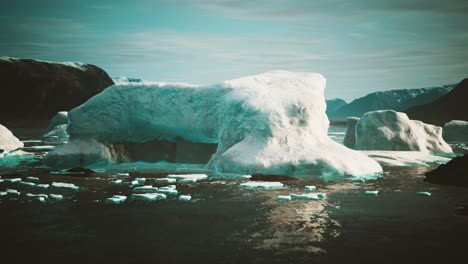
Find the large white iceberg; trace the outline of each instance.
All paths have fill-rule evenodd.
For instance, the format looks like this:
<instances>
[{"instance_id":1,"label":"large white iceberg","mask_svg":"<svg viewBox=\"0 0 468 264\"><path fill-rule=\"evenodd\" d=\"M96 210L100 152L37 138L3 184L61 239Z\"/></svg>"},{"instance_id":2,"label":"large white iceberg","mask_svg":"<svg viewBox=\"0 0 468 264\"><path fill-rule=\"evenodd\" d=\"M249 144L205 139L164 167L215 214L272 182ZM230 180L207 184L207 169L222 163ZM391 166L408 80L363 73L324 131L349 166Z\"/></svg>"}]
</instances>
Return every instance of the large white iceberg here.
<instances>
[{"instance_id":1,"label":"large white iceberg","mask_svg":"<svg viewBox=\"0 0 468 264\"><path fill-rule=\"evenodd\" d=\"M460 120L452 120L444 125L443 130L443 138L448 142L457 142L459 143L464 142L468 142L468 122Z\"/></svg>"},{"instance_id":2,"label":"large white iceberg","mask_svg":"<svg viewBox=\"0 0 468 264\"><path fill-rule=\"evenodd\" d=\"M381 166L373 160L358 152L349 149L335 142L327 136L329 122L325 112L324 90L326 81L322 75L313 73L296 73L284 71L270 71L262 74L240 78L209 86L163 83L115 85L105 90L82 105L69 112L69 128L71 142L53 152L67 153L68 148L77 149L78 144L73 142L93 139L92 143L98 146L97 155L108 161L116 159L112 152L103 150L102 146L125 143L143 143L155 140L175 141L179 139L191 142L211 144L218 144L217 150L206 165L206 169L218 172L227 172L243 174L253 174L258 173L292 175L307 177L321 177L328 179L346 176L369 175L382 172Z\"/></svg>"},{"instance_id":3,"label":"large white iceberg","mask_svg":"<svg viewBox=\"0 0 468 264\"><path fill-rule=\"evenodd\" d=\"M12 132L2 125L0 123L0 154L9 152L23 147L24 145L19 139L14 136Z\"/></svg>"},{"instance_id":4,"label":"large white iceberg","mask_svg":"<svg viewBox=\"0 0 468 264\"><path fill-rule=\"evenodd\" d=\"M452 153L451 147L446 143L442 137L442 128L437 126L426 124L420 121L414 120L410 120L406 114L390 110L381 110L369 112L363 115L357 123L355 131L355 144L354 149L359 150L379 150L402 151L417 151L440 154Z\"/></svg>"}]
</instances>

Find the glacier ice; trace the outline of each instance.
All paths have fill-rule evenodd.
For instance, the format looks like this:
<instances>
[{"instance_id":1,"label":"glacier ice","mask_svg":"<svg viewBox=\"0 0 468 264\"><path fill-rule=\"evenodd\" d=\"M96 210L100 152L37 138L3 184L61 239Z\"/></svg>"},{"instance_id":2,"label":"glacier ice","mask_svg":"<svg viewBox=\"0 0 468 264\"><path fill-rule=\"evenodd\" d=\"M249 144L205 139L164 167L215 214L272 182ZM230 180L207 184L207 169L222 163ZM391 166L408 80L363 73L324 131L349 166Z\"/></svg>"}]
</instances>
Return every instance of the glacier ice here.
<instances>
[{"instance_id":1,"label":"glacier ice","mask_svg":"<svg viewBox=\"0 0 468 264\"><path fill-rule=\"evenodd\" d=\"M67 125L68 123L68 112L66 111L59 111L61 112L57 112L52 118L45 133L46 133L52 130L57 126L62 125Z\"/></svg>"},{"instance_id":2,"label":"glacier ice","mask_svg":"<svg viewBox=\"0 0 468 264\"><path fill-rule=\"evenodd\" d=\"M249 189L280 189L284 187L284 184L283 184L279 182L271 182L253 181L249 181L251 182L241 183L240 185L241 187Z\"/></svg>"},{"instance_id":3,"label":"glacier ice","mask_svg":"<svg viewBox=\"0 0 468 264\"><path fill-rule=\"evenodd\" d=\"M180 195L178 199L180 201L190 201L192 197L189 195Z\"/></svg>"},{"instance_id":4,"label":"glacier ice","mask_svg":"<svg viewBox=\"0 0 468 264\"><path fill-rule=\"evenodd\" d=\"M313 73L298 73L283 71L273 71L236 79L209 86L164 83L115 85L105 90L82 105L69 112L69 124L70 142L50 153L50 158L54 155L80 155L79 144L88 144L89 148L96 150L88 160L111 162L118 160L121 153L112 148L112 144L127 143L143 143L155 140L175 141L179 138L191 142L211 144L218 144L216 152L206 166L210 171L246 174L270 174L293 175L300 177L322 177L326 179L336 179L344 176L371 175L382 172L381 167L376 162L362 154L349 149L335 142L327 136L329 122L325 113L324 91L326 80L322 75ZM72 160L77 165L77 158Z\"/></svg>"},{"instance_id":5,"label":"glacier ice","mask_svg":"<svg viewBox=\"0 0 468 264\"><path fill-rule=\"evenodd\" d=\"M379 150L402 151L417 151L440 154L452 153L451 147L446 143L442 137L442 128L415 120L410 120L406 114L390 110L381 110L365 113L357 123L355 133L355 145L354 149L359 150Z\"/></svg>"},{"instance_id":6,"label":"glacier ice","mask_svg":"<svg viewBox=\"0 0 468 264\"><path fill-rule=\"evenodd\" d=\"M459 120L452 120L444 125L443 130L443 138L448 142L459 143L463 143L468 142L468 122Z\"/></svg>"},{"instance_id":7,"label":"glacier ice","mask_svg":"<svg viewBox=\"0 0 468 264\"><path fill-rule=\"evenodd\" d=\"M15 167L21 164L24 164L36 162L35 155L32 153L21 150L15 150L8 152L0 153L0 166L9 167Z\"/></svg>"},{"instance_id":8,"label":"glacier ice","mask_svg":"<svg viewBox=\"0 0 468 264\"><path fill-rule=\"evenodd\" d=\"M49 139L56 138L58 141L63 142L68 140L69 136L67 131L68 117L68 112L64 111L61 111L56 113L56 114L51 120L48 127L43 135L43 138Z\"/></svg>"}]
</instances>

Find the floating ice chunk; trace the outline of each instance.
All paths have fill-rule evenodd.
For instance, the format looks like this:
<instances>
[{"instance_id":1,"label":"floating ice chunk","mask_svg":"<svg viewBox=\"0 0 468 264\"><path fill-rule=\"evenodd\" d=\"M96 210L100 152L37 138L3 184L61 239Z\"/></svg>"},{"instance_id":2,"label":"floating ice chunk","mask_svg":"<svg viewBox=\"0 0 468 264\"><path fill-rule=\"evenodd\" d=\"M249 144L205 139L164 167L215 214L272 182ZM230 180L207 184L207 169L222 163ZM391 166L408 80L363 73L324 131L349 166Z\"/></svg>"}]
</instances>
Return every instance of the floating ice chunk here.
<instances>
[{"instance_id":1,"label":"floating ice chunk","mask_svg":"<svg viewBox=\"0 0 468 264\"><path fill-rule=\"evenodd\" d=\"M28 177L25 179L31 182L38 182L39 180L39 178L37 177Z\"/></svg>"},{"instance_id":2,"label":"floating ice chunk","mask_svg":"<svg viewBox=\"0 0 468 264\"><path fill-rule=\"evenodd\" d=\"M5 192L6 192L8 196L13 196L18 197L20 194L21 193L14 189L6 189Z\"/></svg>"},{"instance_id":3,"label":"floating ice chunk","mask_svg":"<svg viewBox=\"0 0 468 264\"><path fill-rule=\"evenodd\" d=\"M4 182L4 180L2 179L0 179L0 183Z\"/></svg>"},{"instance_id":4,"label":"floating ice chunk","mask_svg":"<svg viewBox=\"0 0 468 264\"><path fill-rule=\"evenodd\" d=\"M240 186L249 189L280 189L284 187L284 184L283 184L279 182L268 182L254 181L250 181L252 182L241 183Z\"/></svg>"},{"instance_id":5,"label":"floating ice chunk","mask_svg":"<svg viewBox=\"0 0 468 264\"><path fill-rule=\"evenodd\" d=\"M114 180L109 183L113 184L121 184L122 182L122 180L120 179L116 179L118 180Z\"/></svg>"},{"instance_id":6,"label":"floating ice chunk","mask_svg":"<svg viewBox=\"0 0 468 264\"><path fill-rule=\"evenodd\" d=\"M431 193L430 192L426 192L422 191L423 192L416 192L416 195L421 196L431 196Z\"/></svg>"},{"instance_id":7,"label":"floating ice chunk","mask_svg":"<svg viewBox=\"0 0 468 264\"><path fill-rule=\"evenodd\" d=\"M252 178L252 175L242 175L241 178L248 179Z\"/></svg>"},{"instance_id":8,"label":"floating ice chunk","mask_svg":"<svg viewBox=\"0 0 468 264\"><path fill-rule=\"evenodd\" d=\"M41 189L48 189L50 185L48 184L38 184L33 187L35 187Z\"/></svg>"},{"instance_id":9,"label":"floating ice chunk","mask_svg":"<svg viewBox=\"0 0 468 264\"><path fill-rule=\"evenodd\" d=\"M139 184L144 184L146 182L146 178L135 178L136 182L137 180Z\"/></svg>"},{"instance_id":10,"label":"floating ice chunk","mask_svg":"<svg viewBox=\"0 0 468 264\"><path fill-rule=\"evenodd\" d=\"M63 200L63 195L57 194L49 194L49 198L53 201L59 201Z\"/></svg>"},{"instance_id":11,"label":"floating ice chunk","mask_svg":"<svg viewBox=\"0 0 468 264\"><path fill-rule=\"evenodd\" d=\"M289 195L280 195L276 197L276 201L291 201L292 197Z\"/></svg>"},{"instance_id":12,"label":"floating ice chunk","mask_svg":"<svg viewBox=\"0 0 468 264\"><path fill-rule=\"evenodd\" d=\"M174 178L156 178L155 181L157 183L174 183L178 180Z\"/></svg>"},{"instance_id":13,"label":"floating ice chunk","mask_svg":"<svg viewBox=\"0 0 468 264\"><path fill-rule=\"evenodd\" d=\"M324 199L323 197L318 194L320 193L307 193L303 194L290 194L290 195L292 199L303 200L320 200Z\"/></svg>"},{"instance_id":14,"label":"floating ice chunk","mask_svg":"<svg viewBox=\"0 0 468 264\"><path fill-rule=\"evenodd\" d=\"M127 196L121 195L113 195L112 198L116 198L121 200L123 202L127 200Z\"/></svg>"},{"instance_id":15,"label":"floating ice chunk","mask_svg":"<svg viewBox=\"0 0 468 264\"><path fill-rule=\"evenodd\" d=\"M19 183L18 181L18 184L26 187L35 187L36 185L35 183L31 182L24 181L20 181Z\"/></svg>"},{"instance_id":16,"label":"floating ice chunk","mask_svg":"<svg viewBox=\"0 0 468 264\"><path fill-rule=\"evenodd\" d=\"M6 192L0 191L0 196L5 196L9 194Z\"/></svg>"},{"instance_id":17,"label":"floating ice chunk","mask_svg":"<svg viewBox=\"0 0 468 264\"><path fill-rule=\"evenodd\" d=\"M167 187L165 188L176 189L176 185L169 185L164 187Z\"/></svg>"},{"instance_id":18,"label":"floating ice chunk","mask_svg":"<svg viewBox=\"0 0 468 264\"><path fill-rule=\"evenodd\" d=\"M12 178L10 179L5 179L5 182L14 183L20 182L22 179L20 178Z\"/></svg>"},{"instance_id":19,"label":"floating ice chunk","mask_svg":"<svg viewBox=\"0 0 468 264\"><path fill-rule=\"evenodd\" d=\"M316 190L316 186L310 185L312 186L306 186L304 187L306 191L315 191Z\"/></svg>"},{"instance_id":20,"label":"floating ice chunk","mask_svg":"<svg viewBox=\"0 0 468 264\"><path fill-rule=\"evenodd\" d=\"M158 191L159 193L163 193L169 195L177 195L178 193L179 192L175 189L166 187L160 187Z\"/></svg>"},{"instance_id":21,"label":"floating ice chunk","mask_svg":"<svg viewBox=\"0 0 468 264\"><path fill-rule=\"evenodd\" d=\"M139 182L136 180L132 180L134 181L131 181L130 185L133 186L139 185Z\"/></svg>"},{"instance_id":22,"label":"floating ice chunk","mask_svg":"<svg viewBox=\"0 0 468 264\"><path fill-rule=\"evenodd\" d=\"M132 200L143 201L152 201L163 200L167 198L168 197L164 194L156 193L142 193L140 194L132 194L131 197Z\"/></svg>"},{"instance_id":23,"label":"floating ice chunk","mask_svg":"<svg viewBox=\"0 0 468 264\"><path fill-rule=\"evenodd\" d=\"M207 179L209 177L205 174L170 174L166 177L168 178L172 178L177 180L181 183L192 183L197 182L201 180Z\"/></svg>"},{"instance_id":24,"label":"floating ice chunk","mask_svg":"<svg viewBox=\"0 0 468 264\"><path fill-rule=\"evenodd\" d=\"M46 152L54 150L57 147L53 146L45 145L47 146L35 146L23 147L22 150L29 152Z\"/></svg>"},{"instance_id":25,"label":"floating ice chunk","mask_svg":"<svg viewBox=\"0 0 468 264\"><path fill-rule=\"evenodd\" d=\"M144 185L146 186L142 186L136 187L132 190L137 193L154 193L158 192L158 188L151 185Z\"/></svg>"},{"instance_id":26,"label":"floating ice chunk","mask_svg":"<svg viewBox=\"0 0 468 264\"><path fill-rule=\"evenodd\" d=\"M131 175L128 173L117 173L116 176L119 177L128 177Z\"/></svg>"},{"instance_id":27,"label":"floating ice chunk","mask_svg":"<svg viewBox=\"0 0 468 264\"><path fill-rule=\"evenodd\" d=\"M30 201L37 201L43 203L45 203L48 198L48 195L44 194L35 194L27 193L26 195L26 199Z\"/></svg>"},{"instance_id":28,"label":"floating ice chunk","mask_svg":"<svg viewBox=\"0 0 468 264\"><path fill-rule=\"evenodd\" d=\"M180 201L189 201L191 200L191 196L189 195L180 195L178 199Z\"/></svg>"},{"instance_id":29,"label":"floating ice chunk","mask_svg":"<svg viewBox=\"0 0 468 264\"><path fill-rule=\"evenodd\" d=\"M367 190L363 193L366 195L373 196L378 196L379 191L377 190L371 190L373 191L369 190Z\"/></svg>"},{"instance_id":30,"label":"floating ice chunk","mask_svg":"<svg viewBox=\"0 0 468 264\"><path fill-rule=\"evenodd\" d=\"M66 189L72 190L76 191L79 190L79 187L71 183L56 182L52 182L51 187L55 188Z\"/></svg>"}]
</instances>

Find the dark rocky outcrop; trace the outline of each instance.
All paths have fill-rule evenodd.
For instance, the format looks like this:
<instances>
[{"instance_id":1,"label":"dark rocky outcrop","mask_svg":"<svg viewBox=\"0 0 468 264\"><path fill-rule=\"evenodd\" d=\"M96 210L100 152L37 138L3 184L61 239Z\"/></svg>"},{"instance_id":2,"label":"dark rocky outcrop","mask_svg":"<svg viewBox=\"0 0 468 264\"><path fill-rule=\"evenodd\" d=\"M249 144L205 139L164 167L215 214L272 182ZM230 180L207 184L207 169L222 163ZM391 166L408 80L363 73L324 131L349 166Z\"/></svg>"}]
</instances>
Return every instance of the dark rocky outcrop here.
<instances>
[{"instance_id":1,"label":"dark rocky outcrop","mask_svg":"<svg viewBox=\"0 0 468 264\"><path fill-rule=\"evenodd\" d=\"M431 103L413 107L405 111L411 119L421 120L423 122L441 126L452 120L459 120L468 121L468 78L463 80L452 90L444 96Z\"/></svg>"},{"instance_id":2,"label":"dark rocky outcrop","mask_svg":"<svg viewBox=\"0 0 468 264\"><path fill-rule=\"evenodd\" d=\"M468 154L464 154L466 155L460 157L456 157L446 164L441 165L436 169L427 173L426 174L425 182L426 181L431 183L447 185L461 186L468 187Z\"/></svg>"},{"instance_id":3,"label":"dark rocky outcrop","mask_svg":"<svg viewBox=\"0 0 468 264\"><path fill-rule=\"evenodd\" d=\"M55 115L58 111L63 111L70 110L80 105L93 96L99 93L107 87L115 84L105 71L95 65L75 63L56 63L39 61L31 59L17 59L2 57L0 60L0 82L2 97L4 99L0 105L0 121L5 124L15 126L22 123L39 126L46 126L51 117ZM27 123L30 121L37 121L34 123Z\"/></svg>"},{"instance_id":4,"label":"dark rocky outcrop","mask_svg":"<svg viewBox=\"0 0 468 264\"><path fill-rule=\"evenodd\" d=\"M391 90L371 93L363 97L354 100L350 103L342 106L333 111L328 113L328 116L331 121L343 121L348 117L356 116L360 117L367 112L378 110L388 110L403 111L412 106L426 104L434 101L446 94L456 85L453 84L436 87L412 89Z\"/></svg>"}]
</instances>

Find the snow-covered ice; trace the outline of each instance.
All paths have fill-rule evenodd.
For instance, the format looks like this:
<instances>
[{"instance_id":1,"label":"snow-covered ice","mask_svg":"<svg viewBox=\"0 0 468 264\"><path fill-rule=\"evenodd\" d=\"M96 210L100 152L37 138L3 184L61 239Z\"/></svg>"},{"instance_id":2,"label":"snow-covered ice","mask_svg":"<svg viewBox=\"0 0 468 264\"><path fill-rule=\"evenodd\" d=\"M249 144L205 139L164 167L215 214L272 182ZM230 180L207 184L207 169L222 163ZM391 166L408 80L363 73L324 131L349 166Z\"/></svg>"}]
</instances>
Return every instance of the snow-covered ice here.
<instances>
[{"instance_id":1,"label":"snow-covered ice","mask_svg":"<svg viewBox=\"0 0 468 264\"><path fill-rule=\"evenodd\" d=\"M178 199L180 201L190 201L192 197L189 195L180 195Z\"/></svg>"},{"instance_id":2,"label":"snow-covered ice","mask_svg":"<svg viewBox=\"0 0 468 264\"><path fill-rule=\"evenodd\" d=\"M200 86L184 84L156 83L145 85L115 85L106 89L83 104L69 112L69 131L71 139L61 150L52 151L62 155L80 154L74 141L88 139L94 140L92 149L99 149L93 153L84 153L93 157L86 160L114 162L118 159L119 154L111 147L112 143L138 142L142 143L153 140L173 140L177 138L192 142L218 144L217 150L205 167L210 171L249 174L253 173L291 175L307 177L321 177L325 179L338 179L344 176L369 175L382 172L381 167L374 161L335 142L327 136L329 122L325 112L326 105L324 97L325 79L322 75L314 73L298 73L283 71L273 71L236 79L209 86ZM65 151L69 147L74 151ZM106 142L105 146L99 142Z\"/></svg>"},{"instance_id":3,"label":"snow-covered ice","mask_svg":"<svg viewBox=\"0 0 468 264\"><path fill-rule=\"evenodd\" d=\"M292 199L293 198L289 195L280 195L276 197L276 201L291 201Z\"/></svg>"},{"instance_id":4,"label":"snow-covered ice","mask_svg":"<svg viewBox=\"0 0 468 264\"><path fill-rule=\"evenodd\" d=\"M69 190L78 191L79 189L79 187L71 183L56 182L52 182L51 186L52 188L65 189Z\"/></svg>"},{"instance_id":5,"label":"snow-covered ice","mask_svg":"<svg viewBox=\"0 0 468 264\"><path fill-rule=\"evenodd\" d=\"M415 120L410 120L406 114L390 110L370 111L363 115L356 125L355 144L354 150L378 150L401 151L419 151L429 153L435 153L439 154L452 153L451 147L446 143L442 137L442 128Z\"/></svg>"},{"instance_id":6,"label":"snow-covered ice","mask_svg":"<svg viewBox=\"0 0 468 264\"><path fill-rule=\"evenodd\" d=\"M253 181L249 181L251 182L241 183L240 185L241 187L249 189L280 189L284 187L284 186L285 185L280 182L269 182Z\"/></svg>"},{"instance_id":7,"label":"snow-covered ice","mask_svg":"<svg viewBox=\"0 0 468 264\"><path fill-rule=\"evenodd\" d=\"M154 193L158 192L158 188L151 185L147 185L143 186L135 187L133 190L133 192L140 193Z\"/></svg>"},{"instance_id":8,"label":"snow-covered ice","mask_svg":"<svg viewBox=\"0 0 468 264\"><path fill-rule=\"evenodd\" d=\"M151 201L164 200L168 197L164 194L156 193L143 193L139 194L132 194L131 197L132 200L143 201Z\"/></svg>"},{"instance_id":9,"label":"snow-covered ice","mask_svg":"<svg viewBox=\"0 0 468 264\"><path fill-rule=\"evenodd\" d=\"M468 122L459 120L452 120L444 125L443 130L443 138L448 142L459 143L463 143L468 142Z\"/></svg>"},{"instance_id":10,"label":"snow-covered ice","mask_svg":"<svg viewBox=\"0 0 468 264\"><path fill-rule=\"evenodd\" d=\"M155 181L157 183L174 183L178 180L174 178L156 178Z\"/></svg>"}]
</instances>

